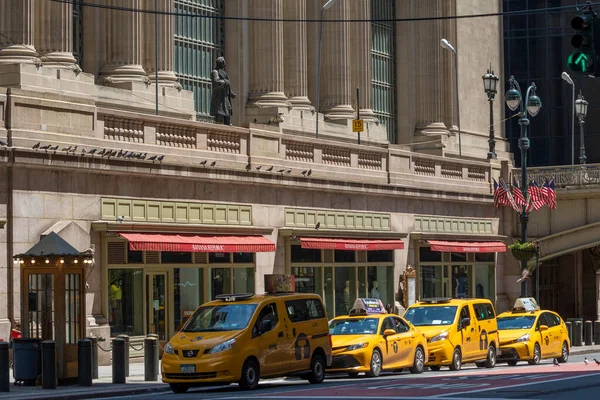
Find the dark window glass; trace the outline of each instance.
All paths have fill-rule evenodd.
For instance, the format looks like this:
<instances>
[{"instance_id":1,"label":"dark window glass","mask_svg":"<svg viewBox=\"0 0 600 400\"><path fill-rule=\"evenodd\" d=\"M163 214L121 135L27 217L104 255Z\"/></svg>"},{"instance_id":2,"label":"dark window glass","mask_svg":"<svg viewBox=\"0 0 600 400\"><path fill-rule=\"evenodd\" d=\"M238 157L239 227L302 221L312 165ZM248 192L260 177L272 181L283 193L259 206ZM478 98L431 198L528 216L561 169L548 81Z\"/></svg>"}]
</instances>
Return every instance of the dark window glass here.
<instances>
[{"instance_id":1,"label":"dark window glass","mask_svg":"<svg viewBox=\"0 0 600 400\"><path fill-rule=\"evenodd\" d=\"M402 319L394 317L394 321L396 324L396 331L399 333L404 333L409 331L411 329L410 328L407 323L402 320Z\"/></svg>"},{"instance_id":2,"label":"dark window glass","mask_svg":"<svg viewBox=\"0 0 600 400\"><path fill-rule=\"evenodd\" d=\"M187 264L192 263L192 253L188 252L161 252L161 263L164 264L174 263L177 264Z\"/></svg>"},{"instance_id":3,"label":"dark window glass","mask_svg":"<svg viewBox=\"0 0 600 400\"><path fill-rule=\"evenodd\" d=\"M127 257L128 263L143 263L143 252L141 251L136 251L128 250L128 255Z\"/></svg>"},{"instance_id":4,"label":"dark window glass","mask_svg":"<svg viewBox=\"0 0 600 400\"><path fill-rule=\"evenodd\" d=\"M442 253L440 252L435 252L431 251L429 247L420 247L419 250L419 258L421 262L441 262L442 260Z\"/></svg>"},{"instance_id":5,"label":"dark window glass","mask_svg":"<svg viewBox=\"0 0 600 400\"><path fill-rule=\"evenodd\" d=\"M335 250L334 255L334 259L336 263L353 262L355 262L356 256L355 258L356 252L353 250Z\"/></svg>"},{"instance_id":6,"label":"dark window glass","mask_svg":"<svg viewBox=\"0 0 600 400\"><path fill-rule=\"evenodd\" d=\"M494 262L495 257L495 253L475 253L475 261L478 262Z\"/></svg>"},{"instance_id":7,"label":"dark window glass","mask_svg":"<svg viewBox=\"0 0 600 400\"><path fill-rule=\"evenodd\" d=\"M254 253L241 253L235 252L237 253L233 253L233 263L253 263L254 261Z\"/></svg>"},{"instance_id":8,"label":"dark window glass","mask_svg":"<svg viewBox=\"0 0 600 400\"><path fill-rule=\"evenodd\" d=\"M230 263L231 261L231 253L209 253L209 263Z\"/></svg>"},{"instance_id":9,"label":"dark window glass","mask_svg":"<svg viewBox=\"0 0 600 400\"><path fill-rule=\"evenodd\" d=\"M291 322L298 322L316 319L325 318L325 313L321 301L317 299L301 299L299 300L290 300L285 302L286 309Z\"/></svg>"},{"instance_id":10,"label":"dark window glass","mask_svg":"<svg viewBox=\"0 0 600 400\"><path fill-rule=\"evenodd\" d=\"M253 336L256 336L264 334L272 330L277 326L278 322L277 308L275 302L267 305L261 310L256 322L253 328Z\"/></svg>"},{"instance_id":11,"label":"dark window glass","mask_svg":"<svg viewBox=\"0 0 600 400\"><path fill-rule=\"evenodd\" d=\"M473 305L474 310L476 318L479 320L484 320L493 319L495 318L495 314L493 308L491 304L483 303L478 303Z\"/></svg>"},{"instance_id":12,"label":"dark window glass","mask_svg":"<svg viewBox=\"0 0 600 400\"><path fill-rule=\"evenodd\" d=\"M393 251L391 250L385 250L383 251L368 251L367 254L367 261L370 262L392 262L393 260Z\"/></svg>"},{"instance_id":13,"label":"dark window glass","mask_svg":"<svg viewBox=\"0 0 600 400\"><path fill-rule=\"evenodd\" d=\"M304 262L315 263L319 263L323 261L321 256L322 252L320 249L304 249L299 245L291 245L291 262L294 263Z\"/></svg>"},{"instance_id":14,"label":"dark window glass","mask_svg":"<svg viewBox=\"0 0 600 400\"><path fill-rule=\"evenodd\" d=\"M466 260L466 253L451 253L451 261L454 262L465 262Z\"/></svg>"},{"instance_id":15,"label":"dark window glass","mask_svg":"<svg viewBox=\"0 0 600 400\"><path fill-rule=\"evenodd\" d=\"M396 330L395 325L392 319L393 318L387 317L383 322L380 330L380 334L383 335L383 333L386 331L384 330L391 329Z\"/></svg>"}]
</instances>

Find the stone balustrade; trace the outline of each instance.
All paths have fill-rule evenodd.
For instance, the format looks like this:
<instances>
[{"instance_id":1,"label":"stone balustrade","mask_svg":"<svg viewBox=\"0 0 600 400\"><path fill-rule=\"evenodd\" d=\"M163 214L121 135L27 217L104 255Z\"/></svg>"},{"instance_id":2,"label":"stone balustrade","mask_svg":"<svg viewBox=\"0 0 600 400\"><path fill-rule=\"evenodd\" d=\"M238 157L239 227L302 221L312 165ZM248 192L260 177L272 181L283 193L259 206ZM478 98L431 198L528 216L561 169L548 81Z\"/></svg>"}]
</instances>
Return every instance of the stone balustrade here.
<instances>
[{"instance_id":1,"label":"stone balustrade","mask_svg":"<svg viewBox=\"0 0 600 400\"><path fill-rule=\"evenodd\" d=\"M541 186L547 178L549 180L554 179L556 190L571 188L583 188L592 186L596 186L600 184L600 164L587 164L585 165L573 165L561 166L539 167L531 167L527 169L527 174L528 180L534 180ZM512 170L512 175L521 183L521 168L516 168Z\"/></svg>"}]
</instances>

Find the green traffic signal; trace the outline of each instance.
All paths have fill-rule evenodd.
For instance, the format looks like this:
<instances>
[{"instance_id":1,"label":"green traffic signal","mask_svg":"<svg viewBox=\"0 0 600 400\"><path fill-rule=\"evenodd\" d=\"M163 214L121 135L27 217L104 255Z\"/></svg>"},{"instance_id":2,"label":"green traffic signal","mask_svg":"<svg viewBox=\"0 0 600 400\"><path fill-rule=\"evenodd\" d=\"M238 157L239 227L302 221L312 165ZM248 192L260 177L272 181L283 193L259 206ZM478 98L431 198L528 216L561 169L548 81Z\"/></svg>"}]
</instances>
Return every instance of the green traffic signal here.
<instances>
[{"instance_id":1,"label":"green traffic signal","mask_svg":"<svg viewBox=\"0 0 600 400\"><path fill-rule=\"evenodd\" d=\"M567 67L572 71L578 73L588 73L593 72L594 68L594 58L593 53L589 53L577 51L570 54L567 60Z\"/></svg>"}]
</instances>

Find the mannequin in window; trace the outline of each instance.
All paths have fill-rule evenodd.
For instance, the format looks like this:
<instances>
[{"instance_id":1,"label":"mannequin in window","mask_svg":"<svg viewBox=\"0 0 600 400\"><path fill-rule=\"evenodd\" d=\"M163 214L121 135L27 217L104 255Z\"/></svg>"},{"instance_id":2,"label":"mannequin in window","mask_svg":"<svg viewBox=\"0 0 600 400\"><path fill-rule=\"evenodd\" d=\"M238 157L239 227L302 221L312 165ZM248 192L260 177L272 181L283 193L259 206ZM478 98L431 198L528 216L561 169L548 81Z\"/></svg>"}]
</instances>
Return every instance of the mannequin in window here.
<instances>
[{"instance_id":1,"label":"mannequin in window","mask_svg":"<svg viewBox=\"0 0 600 400\"><path fill-rule=\"evenodd\" d=\"M349 312L350 308L350 281L346 281L345 283L345 287L343 291L343 295L345 310L345 312Z\"/></svg>"},{"instance_id":2,"label":"mannequin in window","mask_svg":"<svg viewBox=\"0 0 600 400\"><path fill-rule=\"evenodd\" d=\"M370 297L376 299L380 299L380 293L378 289L378 283L377 281L373 281L372 284L372 288L370 293Z\"/></svg>"}]
</instances>

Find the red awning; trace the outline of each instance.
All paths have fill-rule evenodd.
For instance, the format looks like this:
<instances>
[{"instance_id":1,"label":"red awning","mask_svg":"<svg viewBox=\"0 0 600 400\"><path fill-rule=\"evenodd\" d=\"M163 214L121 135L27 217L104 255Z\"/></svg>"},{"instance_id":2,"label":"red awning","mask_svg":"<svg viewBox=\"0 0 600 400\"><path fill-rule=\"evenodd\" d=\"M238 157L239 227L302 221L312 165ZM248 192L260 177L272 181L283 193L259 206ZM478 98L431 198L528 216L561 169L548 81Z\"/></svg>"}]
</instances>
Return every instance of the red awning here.
<instances>
[{"instance_id":1,"label":"red awning","mask_svg":"<svg viewBox=\"0 0 600 400\"><path fill-rule=\"evenodd\" d=\"M506 247L505 243L497 241L493 242L461 242L441 241L429 240L428 242L432 251L443 252L453 252L476 253L504 252L506 251Z\"/></svg>"},{"instance_id":2,"label":"red awning","mask_svg":"<svg viewBox=\"0 0 600 400\"><path fill-rule=\"evenodd\" d=\"M302 248L315 249L355 250L365 251L376 250L385 250L404 249L404 244L402 240L377 240L355 239L327 238L300 238Z\"/></svg>"},{"instance_id":3,"label":"red awning","mask_svg":"<svg viewBox=\"0 0 600 400\"><path fill-rule=\"evenodd\" d=\"M275 252L275 244L268 239L262 236L209 236L166 234L142 233L120 233L118 234L129 241L130 250L137 251L141 250L148 251L191 252L246 252L250 253L261 252Z\"/></svg>"}]
</instances>

